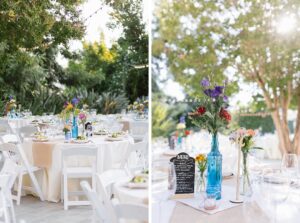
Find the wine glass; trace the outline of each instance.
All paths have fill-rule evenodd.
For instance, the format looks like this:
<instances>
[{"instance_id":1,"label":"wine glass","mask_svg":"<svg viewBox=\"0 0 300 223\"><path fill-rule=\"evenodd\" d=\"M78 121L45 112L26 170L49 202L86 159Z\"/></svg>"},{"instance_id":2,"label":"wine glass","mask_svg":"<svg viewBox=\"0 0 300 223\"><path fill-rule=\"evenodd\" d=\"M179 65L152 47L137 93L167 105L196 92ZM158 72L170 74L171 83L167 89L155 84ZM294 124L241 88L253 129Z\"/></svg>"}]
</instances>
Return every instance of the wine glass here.
<instances>
[{"instance_id":1,"label":"wine glass","mask_svg":"<svg viewBox=\"0 0 300 223\"><path fill-rule=\"evenodd\" d=\"M281 169L283 173L287 174L290 178L297 178L299 169L298 159L296 154L284 154L281 165Z\"/></svg>"},{"instance_id":2,"label":"wine glass","mask_svg":"<svg viewBox=\"0 0 300 223\"><path fill-rule=\"evenodd\" d=\"M262 197L267 201L269 201L274 207L274 211L272 215L273 217L273 222L275 223L276 221L277 206L282 203L284 203L287 199L289 194L290 188L290 180L289 176L285 173L279 170L274 170L270 171L270 169L268 172L263 175L260 188Z\"/></svg>"},{"instance_id":3,"label":"wine glass","mask_svg":"<svg viewBox=\"0 0 300 223\"><path fill-rule=\"evenodd\" d=\"M176 174L174 164L170 162L163 160L156 160L158 161L153 161L152 168L152 197L153 201L158 203L159 208L158 212L159 222L161 221L161 203L167 200L175 194L176 190Z\"/></svg>"}]
</instances>

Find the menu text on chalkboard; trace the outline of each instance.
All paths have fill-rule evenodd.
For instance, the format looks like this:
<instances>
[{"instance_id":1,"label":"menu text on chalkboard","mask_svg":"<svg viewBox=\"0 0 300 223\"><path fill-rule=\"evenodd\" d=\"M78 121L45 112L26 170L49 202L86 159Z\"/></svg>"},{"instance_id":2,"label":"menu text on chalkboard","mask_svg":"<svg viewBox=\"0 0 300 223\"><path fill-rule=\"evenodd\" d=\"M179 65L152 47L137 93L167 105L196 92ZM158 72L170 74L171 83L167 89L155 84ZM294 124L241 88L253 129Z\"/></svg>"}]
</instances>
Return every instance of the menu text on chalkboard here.
<instances>
[{"instance_id":1,"label":"menu text on chalkboard","mask_svg":"<svg viewBox=\"0 0 300 223\"><path fill-rule=\"evenodd\" d=\"M195 170L195 161L193 157L190 157L187 153L181 152L183 153L179 153L176 157L173 157L170 161L174 163L175 170L176 174L177 185L175 194L189 194L194 193Z\"/></svg>"}]
</instances>

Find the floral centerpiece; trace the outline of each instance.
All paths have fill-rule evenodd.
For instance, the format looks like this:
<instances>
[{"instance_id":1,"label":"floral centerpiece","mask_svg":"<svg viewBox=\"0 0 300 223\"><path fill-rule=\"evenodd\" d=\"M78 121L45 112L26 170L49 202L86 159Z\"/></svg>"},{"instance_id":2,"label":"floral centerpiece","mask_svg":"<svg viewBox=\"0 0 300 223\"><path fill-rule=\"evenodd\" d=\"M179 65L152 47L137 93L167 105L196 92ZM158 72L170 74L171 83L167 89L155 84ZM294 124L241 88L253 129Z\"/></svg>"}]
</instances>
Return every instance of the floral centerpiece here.
<instances>
[{"instance_id":1,"label":"floral centerpiece","mask_svg":"<svg viewBox=\"0 0 300 223\"><path fill-rule=\"evenodd\" d=\"M80 112L78 116L80 124L82 125L82 137L84 137L85 128L85 124L87 119L87 116L85 112Z\"/></svg>"},{"instance_id":2,"label":"floral centerpiece","mask_svg":"<svg viewBox=\"0 0 300 223\"><path fill-rule=\"evenodd\" d=\"M72 125L72 138L77 138L78 134L78 130L77 117L80 111L77 107L79 103L79 99L78 98L74 98L70 101L72 102L66 101L64 104L64 108L62 112L61 111L61 116L65 121L67 125L70 121L72 115L73 116Z\"/></svg>"},{"instance_id":3,"label":"floral centerpiece","mask_svg":"<svg viewBox=\"0 0 300 223\"><path fill-rule=\"evenodd\" d=\"M63 131L65 134L65 140L67 140L67 141L71 139L71 126L67 124L65 124L63 130Z\"/></svg>"},{"instance_id":4,"label":"floral centerpiece","mask_svg":"<svg viewBox=\"0 0 300 223\"><path fill-rule=\"evenodd\" d=\"M178 148L183 149L182 147L183 141L183 139L187 137L189 134L190 136L190 131L186 129L186 127L185 116L181 116L179 120L179 122L176 126L175 136L177 140L177 147L180 147Z\"/></svg>"},{"instance_id":5,"label":"floral centerpiece","mask_svg":"<svg viewBox=\"0 0 300 223\"><path fill-rule=\"evenodd\" d=\"M212 85L208 79L204 79L200 82L205 96L200 103L193 112L189 114L191 119L194 124L202 129L206 129L212 136L211 150L207 157L207 163L208 167L207 174L207 186L206 190L207 194L216 194L217 199L221 199L221 192L222 170L222 156L220 152L219 152L218 133L222 128L226 128L231 120L231 116L227 109L228 107L228 99L225 93L226 83L222 86Z\"/></svg>"},{"instance_id":6,"label":"floral centerpiece","mask_svg":"<svg viewBox=\"0 0 300 223\"><path fill-rule=\"evenodd\" d=\"M196 164L198 171L198 175L199 179L197 179L196 185L198 185L198 188L196 188L196 191L201 191L199 192L205 191L205 184L204 173L207 167L207 159L205 154L198 154L195 159Z\"/></svg>"},{"instance_id":7,"label":"floral centerpiece","mask_svg":"<svg viewBox=\"0 0 300 223\"><path fill-rule=\"evenodd\" d=\"M61 111L60 117L65 120L66 124L67 123L71 120L70 119L73 109L73 105L71 103L67 102L65 102L63 108L62 113Z\"/></svg>"},{"instance_id":8,"label":"floral centerpiece","mask_svg":"<svg viewBox=\"0 0 300 223\"><path fill-rule=\"evenodd\" d=\"M15 117L15 110L17 107L16 100L12 97L14 96L9 96L9 100L6 104L5 109L5 114L12 118L13 117Z\"/></svg>"},{"instance_id":9,"label":"floral centerpiece","mask_svg":"<svg viewBox=\"0 0 300 223\"><path fill-rule=\"evenodd\" d=\"M127 109L129 110L127 111L132 111L137 113L139 116L143 116L144 114L148 112L148 99L139 99L139 98L132 104L128 105Z\"/></svg>"},{"instance_id":10,"label":"floral centerpiece","mask_svg":"<svg viewBox=\"0 0 300 223\"><path fill-rule=\"evenodd\" d=\"M248 153L249 155L250 150L255 149L262 149L262 148L254 146L255 142L254 143L254 138L256 134L254 130L250 129L241 128L234 132L230 135L230 140L238 146L238 149L240 149L242 153L242 161L243 165L242 170L242 182L241 180L242 187L241 194L244 195L251 196L252 194L252 189L250 181L248 168L247 163Z\"/></svg>"}]
</instances>

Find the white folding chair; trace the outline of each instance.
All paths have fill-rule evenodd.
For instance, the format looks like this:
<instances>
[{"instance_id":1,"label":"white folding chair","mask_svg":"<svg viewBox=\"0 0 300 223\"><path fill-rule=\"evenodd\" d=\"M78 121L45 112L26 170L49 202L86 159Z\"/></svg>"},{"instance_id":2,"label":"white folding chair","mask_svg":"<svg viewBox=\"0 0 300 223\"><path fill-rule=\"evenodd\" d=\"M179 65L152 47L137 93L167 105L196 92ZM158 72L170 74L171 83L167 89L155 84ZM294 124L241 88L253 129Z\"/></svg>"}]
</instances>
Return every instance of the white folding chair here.
<instances>
[{"instance_id":1,"label":"white folding chair","mask_svg":"<svg viewBox=\"0 0 300 223\"><path fill-rule=\"evenodd\" d=\"M5 195L7 191L8 186L10 179L11 176L7 174L0 174L0 219L1 217L4 221L4 223L11 223L12 221L11 219L12 217L9 212L9 208L7 202L6 195ZM1 220L0 222L2 222Z\"/></svg>"},{"instance_id":2,"label":"white folding chair","mask_svg":"<svg viewBox=\"0 0 300 223\"><path fill-rule=\"evenodd\" d=\"M16 223L16 220L14 208L11 194L11 190L12 188L19 170L18 166L10 160L6 158L3 168L1 169L0 176L0 218L1 216L1 212L3 212L4 221L9 223L11 222Z\"/></svg>"},{"instance_id":3,"label":"white folding chair","mask_svg":"<svg viewBox=\"0 0 300 223\"><path fill-rule=\"evenodd\" d=\"M116 223L126 219L129 220L133 220L148 221L148 209L146 205L129 204L123 203L119 203L118 199L114 198L112 192L113 185L120 179L117 177L114 178L107 176L107 173L103 173L101 174L97 174L98 186L98 188L100 195L101 202L103 203L106 210L109 214L109 218L112 222L116 222Z\"/></svg>"},{"instance_id":4,"label":"white folding chair","mask_svg":"<svg viewBox=\"0 0 300 223\"><path fill-rule=\"evenodd\" d=\"M28 126L24 126L18 129L19 136L21 141L23 142L25 138L32 136L37 130L37 127L32 125L26 125Z\"/></svg>"},{"instance_id":5,"label":"white folding chair","mask_svg":"<svg viewBox=\"0 0 300 223\"><path fill-rule=\"evenodd\" d=\"M134 143L130 143L126 154L124 159L122 161L121 168L124 168L128 173L130 175L134 174L135 171L144 169L145 167L147 170L148 150L148 142L146 141L139 141L141 142Z\"/></svg>"},{"instance_id":6,"label":"white folding chair","mask_svg":"<svg viewBox=\"0 0 300 223\"><path fill-rule=\"evenodd\" d=\"M12 134L13 132L13 130L8 121L9 120L0 119L0 136L3 135L8 134Z\"/></svg>"},{"instance_id":7,"label":"white folding chair","mask_svg":"<svg viewBox=\"0 0 300 223\"><path fill-rule=\"evenodd\" d=\"M80 184L85 194L91 203L91 204L93 208L93 222L97 222L97 218L98 219L103 223L111 223L107 214L107 212L103 202L101 200L95 190L92 190L92 189L87 181L81 181Z\"/></svg>"},{"instance_id":8,"label":"white folding chair","mask_svg":"<svg viewBox=\"0 0 300 223\"><path fill-rule=\"evenodd\" d=\"M97 164L97 148L93 146L88 147L86 146L80 146L76 147L72 147L66 148L62 150L62 194L64 205L64 210L68 210L68 206L89 205L91 203L87 200L69 201L69 195L82 195L85 193L82 191L68 191L68 178L91 178L92 182L93 189L97 188L96 187L95 176ZM69 158L74 157L94 157L94 159L91 166L83 167L69 167L67 163Z\"/></svg>"},{"instance_id":9,"label":"white folding chair","mask_svg":"<svg viewBox=\"0 0 300 223\"><path fill-rule=\"evenodd\" d=\"M138 204L120 203L118 199L114 198L111 201L116 215L118 219L118 223L119 222L122 220L135 220L141 222L148 222L148 208L146 205Z\"/></svg>"},{"instance_id":10,"label":"white folding chair","mask_svg":"<svg viewBox=\"0 0 300 223\"><path fill-rule=\"evenodd\" d=\"M17 195L13 195L12 198L17 201L17 205L19 205L21 200L22 190L23 189L30 190L34 190L43 202L44 198L41 189L36 178L34 174L34 172L41 170L40 168L30 165L24 152L20 145L19 141L17 142L14 140L19 140L17 136L15 135L9 134L11 135L3 135L2 140L6 143L0 144L0 150L3 154L6 159L9 159L19 166L20 170L18 176ZM28 174L33 184L33 188L29 187L23 187L23 179L24 175L26 175Z\"/></svg>"},{"instance_id":11,"label":"white folding chair","mask_svg":"<svg viewBox=\"0 0 300 223\"><path fill-rule=\"evenodd\" d=\"M146 134L148 134L148 122L142 121L133 121L129 123L129 130L130 134L136 142L141 141L143 140Z\"/></svg>"}]
</instances>

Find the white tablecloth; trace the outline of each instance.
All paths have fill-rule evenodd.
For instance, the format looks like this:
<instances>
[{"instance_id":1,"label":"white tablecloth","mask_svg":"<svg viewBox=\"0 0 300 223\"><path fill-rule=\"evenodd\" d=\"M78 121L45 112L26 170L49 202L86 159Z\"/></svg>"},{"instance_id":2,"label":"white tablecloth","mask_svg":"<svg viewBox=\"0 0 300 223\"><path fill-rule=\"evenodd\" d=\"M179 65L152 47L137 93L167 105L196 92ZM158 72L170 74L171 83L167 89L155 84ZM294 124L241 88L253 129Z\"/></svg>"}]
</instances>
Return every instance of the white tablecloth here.
<instances>
[{"instance_id":1,"label":"white tablecloth","mask_svg":"<svg viewBox=\"0 0 300 223\"><path fill-rule=\"evenodd\" d=\"M147 188L143 189L132 189L127 187L126 184L129 180L128 178L128 181L123 181L115 184L114 187L114 192L116 196L121 203L127 203L140 204L147 205L148 203L148 190Z\"/></svg>"},{"instance_id":2,"label":"white tablecloth","mask_svg":"<svg viewBox=\"0 0 300 223\"><path fill-rule=\"evenodd\" d=\"M70 147L78 146L80 144L66 143L62 142L56 144L53 150L52 155L52 166L48 168L42 173L38 174L38 180L42 188L42 190L46 200L56 202L60 201L61 181L61 150ZM125 155L129 145L134 140L130 137L122 141L110 142L105 140L105 136L94 136L91 140L94 142L90 145L96 145L98 149L98 155L97 172L101 173L106 170L116 167L120 164L120 162ZM32 152L32 141L30 140L24 143L23 146L29 160L29 162L33 163ZM75 158L77 159L72 159L69 165L76 166L82 166L86 165L91 162L89 159ZM79 180L73 180L75 181L71 186L75 188L70 188L70 190L79 189Z\"/></svg>"}]
</instances>

